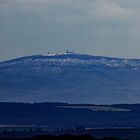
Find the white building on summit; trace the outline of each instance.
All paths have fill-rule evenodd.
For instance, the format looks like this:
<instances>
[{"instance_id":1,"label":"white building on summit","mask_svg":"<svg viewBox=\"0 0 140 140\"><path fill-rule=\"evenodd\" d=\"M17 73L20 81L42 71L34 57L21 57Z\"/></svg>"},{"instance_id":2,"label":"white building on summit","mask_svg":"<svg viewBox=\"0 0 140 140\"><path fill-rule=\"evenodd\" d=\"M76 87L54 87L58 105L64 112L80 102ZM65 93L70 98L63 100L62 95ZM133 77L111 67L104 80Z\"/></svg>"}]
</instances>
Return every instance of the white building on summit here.
<instances>
[{"instance_id":1,"label":"white building on summit","mask_svg":"<svg viewBox=\"0 0 140 140\"><path fill-rule=\"evenodd\" d=\"M45 51L47 52L42 55L44 56L53 56L66 54L76 54L74 50L72 51L66 50L66 52L64 53L50 53L49 51Z\"/></svg>"}]
</instances>

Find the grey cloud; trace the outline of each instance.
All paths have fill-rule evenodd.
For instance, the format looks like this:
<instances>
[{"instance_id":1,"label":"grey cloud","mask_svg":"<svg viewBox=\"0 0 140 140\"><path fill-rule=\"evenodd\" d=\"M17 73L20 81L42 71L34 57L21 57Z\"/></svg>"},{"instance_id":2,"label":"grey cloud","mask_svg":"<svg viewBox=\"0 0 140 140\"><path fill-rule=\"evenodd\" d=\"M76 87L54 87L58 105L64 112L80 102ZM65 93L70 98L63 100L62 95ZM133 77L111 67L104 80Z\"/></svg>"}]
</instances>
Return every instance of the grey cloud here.
<instances>
[{"instance_id":1,"label":"grey cloud","mask_svg":"<svg viewBox=\"0 0 140 140\"><path fill-rule=\"evenodd\" d=\"M10 0L1 0L0 3L0 59L2 60L20 56L23 55L28 55L37 53L41 53L46 50L49 50L53 52L61 52L67 49L75 50L82 53L87 53L99 55L104 55L118 57L139 57L140 47L139 48L140 28L139 29L140 21L140 0L74 0Z\"/></svg>"}]
</instances>

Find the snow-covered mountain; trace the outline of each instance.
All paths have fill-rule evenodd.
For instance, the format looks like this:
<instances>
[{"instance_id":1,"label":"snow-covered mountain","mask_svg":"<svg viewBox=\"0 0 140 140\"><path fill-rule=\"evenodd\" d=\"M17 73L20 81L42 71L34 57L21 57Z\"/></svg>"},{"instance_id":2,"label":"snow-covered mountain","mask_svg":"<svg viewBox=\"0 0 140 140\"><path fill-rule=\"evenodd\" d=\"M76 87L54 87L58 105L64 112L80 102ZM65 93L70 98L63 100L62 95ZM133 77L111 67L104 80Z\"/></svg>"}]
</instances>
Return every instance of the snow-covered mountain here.
<instances>
[{"instance_id":1,"label":"snow-covered mountain","mask_svg":"<svg viewBox=\"0 0 140 140\"><path fill-rule=\"evenodd\" d=\"M73 53L67 53L65 54L49 54L29 56L15 59L3 62L0 63L0 101L33 102L57 102L80 103L108 104L121 103L140 103L140 59L125 59L95 56Z\"/></svg>"}]
</instances>

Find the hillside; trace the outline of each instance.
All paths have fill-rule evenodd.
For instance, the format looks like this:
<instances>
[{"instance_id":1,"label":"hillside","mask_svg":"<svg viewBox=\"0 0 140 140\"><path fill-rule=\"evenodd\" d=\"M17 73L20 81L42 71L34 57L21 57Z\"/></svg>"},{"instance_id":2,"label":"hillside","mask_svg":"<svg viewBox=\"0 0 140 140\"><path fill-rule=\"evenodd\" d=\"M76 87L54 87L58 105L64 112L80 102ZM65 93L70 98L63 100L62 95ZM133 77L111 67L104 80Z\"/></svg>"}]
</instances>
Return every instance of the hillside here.
<instances>
[{"instance_id":1,"label":"hillside","mask_svg":"<svg viewBox=\"0 0 140 140\"><path fill-rule=\"evenodd\" d=\"M56 102L79 103L107 104L128 103L140 103L140 59L126 59L95 56L73 53L67 53L65 54L50 54L29 56L15 59L3 62L0 63L0 101L25 102Z\"/></svg>"}]
</instances>

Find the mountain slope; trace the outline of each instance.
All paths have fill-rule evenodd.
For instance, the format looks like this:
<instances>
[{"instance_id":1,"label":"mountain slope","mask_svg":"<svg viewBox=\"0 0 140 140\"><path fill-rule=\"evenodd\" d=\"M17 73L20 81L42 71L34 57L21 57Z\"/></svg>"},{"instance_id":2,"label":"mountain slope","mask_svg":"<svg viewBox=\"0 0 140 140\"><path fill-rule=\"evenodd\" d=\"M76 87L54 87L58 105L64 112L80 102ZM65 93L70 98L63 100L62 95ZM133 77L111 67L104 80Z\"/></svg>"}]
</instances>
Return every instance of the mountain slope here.
<instances>
[{"instance_id":1,"label":"mountain slope","mask_svg":"<svg viewBox=\"0 0 140 140\"><path fill-rule=\"evenodd\" d=\"M68 53L66 54L56 54L52 55L50 54L29 56L11 60L0 63L0 101L5 101L28 102L58 102L81 103L109 104L116 103L140 103L140 59L126 59L114 58L95 56L85 55L73 53Z\"/></svg>"}]
</instances>

